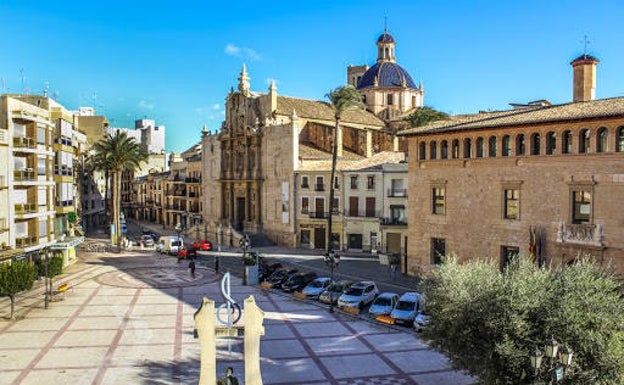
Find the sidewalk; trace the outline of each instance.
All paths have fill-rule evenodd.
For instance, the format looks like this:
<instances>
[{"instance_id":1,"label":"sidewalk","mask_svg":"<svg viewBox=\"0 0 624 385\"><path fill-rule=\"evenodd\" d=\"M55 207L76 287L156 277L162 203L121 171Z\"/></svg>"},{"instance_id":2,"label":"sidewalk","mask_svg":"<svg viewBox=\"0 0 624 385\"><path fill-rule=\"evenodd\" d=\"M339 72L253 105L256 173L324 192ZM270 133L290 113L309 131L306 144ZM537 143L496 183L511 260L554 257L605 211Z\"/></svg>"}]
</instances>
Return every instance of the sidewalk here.
<instances>
[{"instance_id":1,"label":"sidewalk","mask_svg":"<svg viewBox=\"0 0 624 385\"><path fill-rule=\"evenodd\" d=\"M44 309L40 287L27 294L31 301L23 308L21 296L17 308L24 318L18 321L0 320L0 385L22 385L64 383L87 384L196 384L199 371L199 345L193 334L194 324L193 315L203 296L220 301L220 276L200 265L193 280L185 264L178 264L174 258L147 251L127 251L121 254L83 253L76 264L55 282L73 282L73 290L67 293L64 300L51 303L49 309ZM410 329L390 328L338 312L331 313L313 301L301 301L279 293L241 285L240 279L232 277L232 295L239 303L252 294L265 314L265 335L261 340L261 366L264 385L271 385L442 384L465 385L473 382L471 378L452 370L446 358L432 350ZM244 383L244 368L241 355L242 339L232 339L230 354L227 340L218 340L217 374L222 376L227 366L232 366L237 377ZM6 297L0 300L0 316L6 316Z\"/></svg>"}]
</instances>

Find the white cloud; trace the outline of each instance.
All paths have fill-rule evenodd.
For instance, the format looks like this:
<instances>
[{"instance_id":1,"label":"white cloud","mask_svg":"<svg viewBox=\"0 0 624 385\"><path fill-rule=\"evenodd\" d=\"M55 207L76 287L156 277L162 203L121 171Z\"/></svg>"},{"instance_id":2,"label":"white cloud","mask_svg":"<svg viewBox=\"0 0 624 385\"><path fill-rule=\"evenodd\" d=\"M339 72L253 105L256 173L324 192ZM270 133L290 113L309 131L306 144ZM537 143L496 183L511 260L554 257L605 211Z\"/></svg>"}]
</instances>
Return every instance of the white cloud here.
<instances>
[{"instance_id":1,"label":"white cloud","mask_svg":"<svg viewBox=\"0 0 624 385\"><path fill-rule=\"evenodd\" d=\"M212 110L217 110L221 109L221 108L220 104L217 103L212 105Z\"/></svg>"},{"instance_id":2,"label":"white cloud","mask_svg":"<svg viewBox=\"0 0 624 385\"><path fill-rule=\"evenodd\" d=\"M262 56L256 51L250 48L246 47L241 47L231 44L227 44L225 47L224 52L228 55L236 57L241 58L247 59L251 61L258 61L262 60Z\"/></svg>"},{"instance_id":3,"label":"white cloud","mask_svg":"<svg viewBox=\"0 0 624 385\"><path fill-rule=\"evenodd\" d=\"M152 110L155 108L155 104L144 100L141 100L138 105L140 109L147 110Z\"/></svg>"}]
</instances>

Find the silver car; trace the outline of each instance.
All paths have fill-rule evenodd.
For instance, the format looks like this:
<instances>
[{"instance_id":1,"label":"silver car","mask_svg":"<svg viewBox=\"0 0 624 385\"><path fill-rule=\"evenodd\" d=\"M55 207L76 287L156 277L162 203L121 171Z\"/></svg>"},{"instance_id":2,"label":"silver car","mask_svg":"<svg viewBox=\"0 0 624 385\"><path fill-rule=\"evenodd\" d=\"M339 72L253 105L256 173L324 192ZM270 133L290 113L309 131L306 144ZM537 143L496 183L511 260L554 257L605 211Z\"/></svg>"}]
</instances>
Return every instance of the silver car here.
<instances>
[{"instance_id":1,"label":"silver car","mask_svg":"<svg viewBox=\"0 0 624 385\"><path fill-rule=\"evenodd\" d=\"M319 301L323 303L329 304L331 303L336 304L338 299L353 283L352 281L339 281L332 284L325 290L319 295Z\"/></svg>"},{"instance_id":2,"label":"silver car","mask_svg":"<svg viewBox=\"0 0 624 385\"><path fill-rule=\"evenodd\" d=\"M373 317L380 315L389 315L394 308L400 296L396 293L388 292L383 293L379 294L372 304L369 309L369 315Z\"/></svg>"},{"instance_id":3,"label":"silver car","mask_svg":"<svg viewBox=\"0 0 624 385\"><path fill-rule=\"evenodd\" d=\"M361 281L354 284L339 297L338 302L338 307L345 307L358 308L360 309L374 301L379 292L379 291L376 285L373 281Z\"/></svg>"},{"instance_id":4,"label":"silver car","mask_svg":"<svg viewBox=\"0 0 624 385\"><path fill-rule=\"evenodd\" d=\"M320 295L331 283L331 279L328 277L320 277L315 279L303 288L302 292L307 298L318 299Z\"/></svg>"}]
</instances>

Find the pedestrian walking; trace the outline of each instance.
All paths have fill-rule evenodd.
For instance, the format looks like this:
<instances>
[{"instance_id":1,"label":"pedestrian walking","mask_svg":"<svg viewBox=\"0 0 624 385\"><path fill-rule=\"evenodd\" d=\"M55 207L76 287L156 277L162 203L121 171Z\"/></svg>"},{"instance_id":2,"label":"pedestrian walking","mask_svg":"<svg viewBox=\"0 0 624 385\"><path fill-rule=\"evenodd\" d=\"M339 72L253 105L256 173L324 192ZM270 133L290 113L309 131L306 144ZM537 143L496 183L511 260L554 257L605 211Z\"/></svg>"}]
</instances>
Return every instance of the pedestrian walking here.
<instances>
[{"instance_id":1,"label":"pedestrian walking","mask_svg":"<svg viewBox=\"0 0 624 385\"><path fill-rule=\"evenodd\" d=\"M189 267L191 276L193 278L195 278L195 271L196 267L195 263L193 259L191 259L189 263Z\"/></svg>"}]
</instances>

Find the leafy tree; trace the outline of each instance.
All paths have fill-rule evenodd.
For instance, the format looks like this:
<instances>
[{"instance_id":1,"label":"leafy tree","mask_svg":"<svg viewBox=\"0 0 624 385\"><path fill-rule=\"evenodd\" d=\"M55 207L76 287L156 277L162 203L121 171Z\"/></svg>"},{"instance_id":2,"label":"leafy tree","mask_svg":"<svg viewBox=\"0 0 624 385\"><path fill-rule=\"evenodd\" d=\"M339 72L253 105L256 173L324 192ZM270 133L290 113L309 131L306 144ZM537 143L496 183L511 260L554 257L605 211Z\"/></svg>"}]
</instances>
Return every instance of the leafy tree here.
<instances>
[{"instance_id":1,"label":"leafy tree","mask_svg":"<svg viewBox=\"0 0 624 385\"><path fill-rule=\"evenodd\" d=\"M32 287L36 277L36 268L25 261L15 261L11 263L4 263L0 264L0 293L4 294L9 296L11 305L10 318L14 320L15 300L16 294L23 291L28 290Z\"/></svg>"},{"instance_id":2,"label":"leafy tree","mask_svg":"<svg viewBox=\"0 0 624 385\"><path fill-rule=\"evenodd\" d=\"M332 162L330 180L330 193L328 219L328 241L327 248L328 254L332 249L332 222L333 206L335 190L334 182L336 170L338 133L343 112L354 109L361 109L365 108L361 95L353 85L348 85L335 88L325 96L329 99L331 105L334 110L335 120L335 129L333 134Z\"/></svg>"},{"instance_id":3,"label":"leafy tree","mask_svg":"<svg viewBox=\"0 0 624 385\"><path fill-rule=\"evenodd\" d=\"M133 170L148 159L148 153L144 148L132 138L128 136L126 132L119 130L113 134L109 133L104 139L94 144L92 148L94 152L94 159L99 166L110 171L112 178L112 215L117 233L117 248L120 252L122 240L120 217L121 183L122 172L125 170Z\"/></svg>"},{"instance_id":4,"label":"leafy tree","mask_svg":"<svg viewBox=\"0 0 624 385\"><path fill-rule=\"evenodd\" d=\"M434 270L434 278L422 289L426 292L431 322L423 333L437 349L449 356L454 366L478 377L483 384L526 384L534 381L529 363L529 350L543 346L548 337L553 337L574 350L573 366L566 373L565 384L595 384L614 385L624 383L624 303L618 290L619 282L589 261L583 260L561 269L539 268L523 257L516 259L501 273L494 261L472 261L462 265L452 256Z\"/></svg>"},{"instance_id":5,"label":"leafy tree","mask_svg":"<svg viewBox=\"0 0 624 385\"><path fill-rule=\"evenodd\" d=\"M46 266L46 261L41 259L36 261L37 273L39 277L43 277L52 278L62 273L63 261L62 256L54 256L49 259L47 268ZM46 275L46 268L48 273Z\"/></svg>"},{"instance_id":6,"label":"leafy tree","mask_svg":"<svg viewBox=\"0 0 624 385\"><path fill-rule=\"evenodd\" d=\"M403 119L410 123L412 127L416 127L423 126L434 121L445 120L449 119L449 115L443 112L434 109L430 107L425 106L417 109L412 113Z\"/></svg>"},{"instance_id":7,"label":"leafy tree","mask_svg":"<svg viewBox=\"0 0 624 385\"><path fill-rule=\"evenodd\" d=\"M69 212L67 215L67 219L69 223L75 224L77 220L77 216L75 212Z\"/></svg>"}]
</instances>

